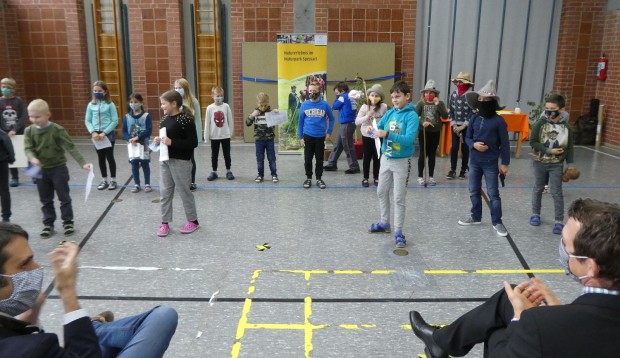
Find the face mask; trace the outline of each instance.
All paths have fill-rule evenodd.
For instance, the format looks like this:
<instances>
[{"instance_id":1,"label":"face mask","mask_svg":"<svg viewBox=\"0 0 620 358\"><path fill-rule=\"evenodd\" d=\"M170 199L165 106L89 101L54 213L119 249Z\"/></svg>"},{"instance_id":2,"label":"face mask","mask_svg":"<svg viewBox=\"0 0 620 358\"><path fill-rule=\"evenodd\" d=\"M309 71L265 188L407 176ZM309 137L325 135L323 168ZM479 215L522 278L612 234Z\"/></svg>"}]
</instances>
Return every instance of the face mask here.
<instances>
[{"instance_id":1,"label":"face mask","mask_svg":"<svg viewBox=\"0 0 620 358\"><path fill-rule=\"evenodd\" d=\"M424 98L426 102L433 102L433 101L435 97L436 96L432 93L424 93Z\"/></svg>"},{"instance_id":2,"label":"face mask","mask_svg":"<svg viewBox=\"0 0 620 358\"><path fill-rule=\"evenodd\" d=\"M218 106L219 105L223 104L223 101L224 97L222 96L216 96L215 98L215 102Z\"/></svg>"},{"instance_id":3,"label":"face mask","mask_svg":"<svg viewBox=\"0 0 620 358\"><path fill-rule=\"evenodd\" d=\"M581 279L582 280L590 276L586 275L579 277L573 274L570 270L569 261L570 257L578 259L587 259L587 256L580 256L572 255L567 252L564 244L563 243L562 239L560 239L559 250L559 261L564 268L566 274L576 281L581 283Z\"/></svg>"},{"instance_id":4,"label":"face mask","mask_svg":"<svg viewBox=\"0 0 620 358\"><path fill-rule=\"evenodd\" d=\"M8 97L12 95L13 94L13 90L11 88L5 87L1 89L2 93L2 95Z\"/></svg>"},{"instance_id":5,"label":"face mask","mask_svg":"<svg viewBox=\"0 0 620 358\"><path fill-rule=\"evenodd\" d=\"M549 118L553 119L557 117L560 113L558 110L552 110L554 111L549 110L545 110L545 115Z\"/></svg>"},{"instance_id":6,"label":"face mask","mask_svg":"<svg viewBox=\"0 0 620 358\"><path fill-rule=\"evenodd\" d=\"M175 91L179 93L182 96L180 97L184 97L185 93L183 88L175 88Z\"/></svg>"},{"instance_id":7,"label":"face mask","mask_svg":"<svg viewBox=\"0 0 620 358\"><path fill-rule=\"evenodd\" d=\"M268 111L266 110L270 107L268 106L258 106L259 111L263 112Z\"/></svg>"},{"instance_id":8,"label":"face mask","mask_svg":"<svg viewBox=\"0 0 620 358\"><path fill-rule=\"evenodd\" d=\"M13 292L11 297L0 301L0 311L14 317L30 309L35 303L41 291L43 279L43 269L42 267L33 270L21 272L13 275L0 275L0 276L9 277L13 283Z\"/></svg>"},{"instance_id":9,"label":"face mask","mask_svg":"<svg viewBox=\"0 0 620 358\"><path fill-rule=\"evenodd\" d=\"M139 111L141 109L142 105L143 104L137 103L132 103L131 102L130 107L133 111Z\"/></svg>"},{"instance_id":10,"label":"face mask","mask_svg":"<svg viewBox=\"0 0 620 358\"><path fill-rule=\"evenodd\" d=\"M309 96L311 100L315 101L319 99L320 97L320 93L316 92L311 92Z\"/></svg>"},{"instance_id":11,"label":"face mask","mask_svg":"<svg viewBox=\"0 0 620 358\"><path fill-rule=\"evenodd\" d=\"M372 104L376 104L375 105L381 101L381 97L375 97L371 99Z\"/></svg>"},{"instance_id":12,"label":"face mask","mask_svg":"<svg viewBox=\"0 0 620 358\"><path fill-rule=\"evenodd\" d=\"M479 114L483 117L488 118L492 117L497 114L496 113L496 103L493 99L493 101L478 101L478 105L477 105L479 112Z\"/></svg>"},{"instance_id":13,"label":"face mask","mask_svg":"<svg viewBox=\"0 0 620 358\"><path fill-rule=\"evenodd\" d=\"M465 83L456 83L457 91L458 89L458 94L461 95L468 90L470 85Z\"/></svg>"},{"instance_id":14,"label":"face mask","mask_svg":"<svg viewBox=\"0 0 620 358\"><path fill-rule=\"evenodd\" d=\"M103 99L105 95L104 93L100 92L93 92L93 97L94 95L95 99L99 100L103 100Z\"/></svg>"}]
</instances>

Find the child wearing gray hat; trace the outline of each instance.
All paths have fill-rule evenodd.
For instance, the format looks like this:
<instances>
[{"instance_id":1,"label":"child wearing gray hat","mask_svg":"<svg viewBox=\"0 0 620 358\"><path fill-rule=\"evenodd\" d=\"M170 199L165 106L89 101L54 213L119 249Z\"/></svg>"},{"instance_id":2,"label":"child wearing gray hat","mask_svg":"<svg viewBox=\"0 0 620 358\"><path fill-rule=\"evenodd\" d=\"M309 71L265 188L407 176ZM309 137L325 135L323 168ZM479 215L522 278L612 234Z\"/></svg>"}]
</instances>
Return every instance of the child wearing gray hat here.
<instances>
[{"instance_id":1,"label":"child wearing gray hat","mask_svg":"<svg viewBox=\"0 0 620 358\"><path fill-rule=\"evenodd\" d=\"M362 105L356 117L355 124L361 126L360 132L362 133L363 147L363 174L362 187L369 187L369 182L370 166L371 160L373 165L373 170L374 186L378 185L380 162L375 143L375 139L370 136L368 128L373 128L373 123L378 123L388 109L384 101L384 90L380 84L373 84L366 92L367 103Z\"/></svg>"}]
</instances>

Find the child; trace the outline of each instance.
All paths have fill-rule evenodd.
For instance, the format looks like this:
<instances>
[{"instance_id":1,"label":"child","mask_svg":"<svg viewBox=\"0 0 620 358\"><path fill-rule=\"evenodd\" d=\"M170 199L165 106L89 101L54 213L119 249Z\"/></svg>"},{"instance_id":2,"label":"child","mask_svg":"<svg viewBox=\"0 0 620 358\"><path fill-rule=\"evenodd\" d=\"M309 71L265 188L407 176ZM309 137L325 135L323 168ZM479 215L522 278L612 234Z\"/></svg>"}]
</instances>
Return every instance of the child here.
<instances>
[{"instance_id":1,"label":"child","mask_svg":"<svg viewBox=\"0 0 620 358\"><path fill-rule=\"evenodd\" d=\"M411 91L408 85L403 81L398 81L391 87L390 91L393 108L386 112L377 125L377 130L373 131L372 127L367 128L367 133L372 133L374 138L383 138L381 164L379 176L379 183L377 192L379 201L381 220L376 224L372 224L368 231L372 233L391 232L390 221L390 200L389 191L393 185L395 210L394 218L395 236L395 243L398 248L406 247L406 239L402 232L405 218L406 202L406 191L411 163L411 158L414 153L414 144L419 125L419 119L411 102Z\"/></svg>"},{"instance_id":2,"label":"child","mask_svg":"<svg viewBox=\"0 0 620 358\"><path fill-rule=\"evenodd\" d=\"M478 111L470 120L467 130L465 139L472 152L469 167L469 185L470 197L472 205L470 218L458 221L459 225L467 226L481 224L482 210L481 187L483 175L484 176L487 188L487 194L489 198L492 224L498 235L506 237L508 233L502 222L502 216L501 199L499 195L498 180L499 173L507 174L510 162L510 150L507 126L504 120L496 111L503 108L499 105L500 99L496 94L495 82L491 79L484 87L477 92L467 92L466 97L469 106ZM501 163L499 172L497 162L501 156Z\"/></svg>"},{"instance_id":3,"label":"child","mask_svg":"<svg viewBox=\"0 0 620 358\"><path fill-rule=\"evenodd\" d=\"M114 156L115 131L118 123L118 118L116 106L111 100L107 85L102 81L97 81L93 83L93 89L92 98L86 109L85 122L88 131L94 140L99 141L107 137L112 146L96 150L98 157L99 168L102 174L102 182L98 185L97 190L104 190L106 189L113 190L117 189L116 174L116 164ZM106 163L106 159L110 170L111 180L108 182Z\"/></svg>"},{"instance_id":4,"label":"child","mask_svg":"<svg viewBox=\"0 0 620 358\"><path fill-rule=\"evenodd\" d=\"M207 178L208 181L212 181L218 178L217 170L218 166L218 160L220 145L222 148L227 174L226 172L226 177L229 181L236 179L231 171L230 140L234 132L234 123L232 111L227 103L224 103L224 91L222 87L216 86L212 88L212 97L215 101L206 108L204 136L205 143L211 144L211 157L212 171Z\"/></svg>"},{"instance_id":5,"label":"child","mask_svg":"<svg viewBox=\"0 0 620 358\"><path fill-rule=\"evenodd\" d=\"M16 81L12 78L3 78L0 83L2 94L0 98L0 112L1 116L0 121L0 129L12 137L16 135L22 135L24 132L27 113L24 101L19 97L15 96ZM17 168L11 168L10 170L11 178L9 184L12 187L16 187L19 185L18 170Z\"/></svg>"},{"instance_id":6,"label":"child","mask_svg":"<svg viewBox=\"0 0 620 358\"><path fill-rule=\"evenodd\" d=\"M466 171L468 170L469 152L469 147L463 144L464 139L463 135L469 123L469 120L474 113L473 109L467 105L465 97L466 92L475 85L470 80L470 74L467 72L459 72L456 78L452 79L452 83L458 88L451 93L449 104L450 109L449 114L451 128L453 132L450 154L451 164L451 168L445 179L451 180L455 179L458 159L459 148L462 155L461 169L458 178L462 180L466 178Z\"/></svg>"},{"instance_id":7,"label":"child","mask_svg":"<svg viewBox=\"0 0 620 358\"><path fill-rule=\"evenodd\" d=\"M338 111L338 120L340 125L337 138L334 144L333 149L328 159L327 164L324 168L325 171L337 171L337 161L341 153L344 151L346 155L349 168L345 172L345 174L352 174L359 173L360 169L355 150L353 138L356 128L355 124L357 104L356 100L349 97L349 86L344 82L339 82L334 88L334 92L336 96L332 108L333 111Z\"/></svg>"},{"instance_id":8,"label":"child","mask_svg":"<svg viewBox=\"0 0 620 358\"><path fill-rule=\"evenodd\" d=\"M7 133L0 129L0 201L2 218L2 222L10 222L11 212L11 198L9 188L9 164L15 163L15 154L11 139Z\"/></svg>"},{"instance_id":9,"label":"child","mask_svg":"<svg viewBox=\"0 0 620 358\"><path fill-rule=\"evenodd\" d=\"M190 111L190 115L194 117L197 135L197 139L199 143L202 141L202 134L203 132L200 105L198 101L191 91L187 80L183 78L177 79L174 84L174 88L183 98L183 103ZM190 191L197 191L196 176L196 163L193 154L191 159L192 165Z\"/></svg>"},{"instance_id":10,"label":"child","mask_svg":"<svg viewBox=\"0 0 620 358\"><path fill-rule=\"evenodd\" d=\"M274 143L275 134L274 127L268 127L265 115L265 113L272 111L269 105L269 96L263 92L257 94L257 106L246 120L246 126L250 126L254 123L254 134L255 140L258 175L255 179L255 182L259 183L263 181L264 175L264 158L266 150L271 175L273 183L278 183L279 180L277 175L276 158ZM273 112L277 112L276 108Z\"/></svg>"},{"instance_id":11,"label":"child","mask_svg":"<svg viewBox=\"0 0 620 358\"><path fill-rule=\"evenodd\" d=\"M129 158L132 168L132 175L134 180L135 186L130 192L137 193L141 190L139 169L142 165L145 181L145 192L151 192L152 190L150 183L150 168L149 139L152 133L152 120L150 114L144 110L143 103L143 97L137 93L129 95L129 101L130 111L125 115L122 126L122 133L123 137L128 143L137 144L144 146L144 153L142 157L138 158Z\"/></svg>"},{"instance_id":12,"label":"child","mask_svg":"<svg viewBox=\"0 0 620 358\"><path fill-rule=\"evenodd\" d=\"M25 153L30 163L41 168L41 178L36 181L39 197L42 204L43 222L44 226L40 234L41 238L46 239L54 235L54 223L56 219L56 214L53 201L55 192L60 202L61 217L63 224L64 236L71 236L75 231L69 185L69 173L66 163L65 150L87 171L91 170L91 165L86 163L82 156L63 127L50 121L51 114L47 102L41 99L34 99L27 107L28 114L32 125L25 130Z\"/></svg>"},{"instance_id":13,"label":"child","mask_svg":"<svg viewBox=\"0 0 620 358\"><path fill-rule=\"evenodd\" d=\"M441 118L447 118L448 116L444 102L438 99L439 93L435 86L435 81L431 79L427 81L425 88L421 91L422 97L416 105L416 112L421 119L420 122L421 127L418 134L419 145L421 145L418 162L418 185L426 185L435 186L434 172L437 148L439 143L442 125ZM425 168L425 156L428 160L428 171L429 177L427 183L422 175Z\"/></svg>"},{"instance_id":14,"label":"child","mask_svg":"<svg viewBox=\"0 0 620 358\"><path fill-rule=\"evenodd\" d=\"M364 156L363 157L363 174L362 187L369 187L369 174L371 160L373 164L373 170L374 186L378 185L380 163L375 144L375 139L369 135L369 128L373 129L373 119L378 123L387 110L387 106L384 102L384 92L381 84L375 84L367 90L366 95L369 104L363 104L358 112L355 124L361 126L360 131L362 135Z\"/></svg>"},{"instance_id":15,"label":"child","mask_svg":"<svg viewBox=\"0 0 620 358\"><path fill-rule=\"evenodd\" d=\"M199 227L194 197L190 189L191 171L191 156L198 143L194 120L189 114L189 109L183 107L183 99L178 92L173 90L165 92L160 98L161 108L164 113L159 128L166 128L166 137L157 136L153 139L157 145L163 144L168 146L169 160L160 161L160 173L161 181L160 185L162 222L157 234L160 238L168 235L170 230L169 223L173 217L172 213L174 192L176 188L182 200L187 222L179 231L183 234L188 234L196 231Z\"/></svg>"},{"instance_id":16,"label":"child","mask_svg":"<svg viewBox=\"0 0 620 358\"><path fill-rule=\"evenodd\" d=\"M564 217L564 202L562 188L563 163L565 160L570 168L573 161L573 137L567 114L563 110L565 106L565 99L561 94L551 93L545 99L545 111L539 120L533 125L530 136L530 142L533 153L534 188L532 194L532 208L533 214L530 219L530 225L540 226L541 201L546 179L549 179L552 194L554 202L555 222L552 232L558 235L562 233Z\"/></svg>"},{"instance_id":17,"label":"child","mask_svg":"<svg viewBox=\"0 0 620 358\"><path fill-rule=\"evenodd\" d=\"M316 185L321 189L325 189L327 184L322 180L323 168L323 160L325 145L325 140L330 138L335 121L332 110L327 102L321 99L320 86L319 82L312 82L307 86L307 91L309 99L303 102L300 108L298 127L298 137L304 149L304 166L307 179L303 182L303 187L307 189L311 187L312 183L312 159L315 158L316 162L315 167ZM329 126L326 124L329 119Z\"/></svg>"}]
</instances>

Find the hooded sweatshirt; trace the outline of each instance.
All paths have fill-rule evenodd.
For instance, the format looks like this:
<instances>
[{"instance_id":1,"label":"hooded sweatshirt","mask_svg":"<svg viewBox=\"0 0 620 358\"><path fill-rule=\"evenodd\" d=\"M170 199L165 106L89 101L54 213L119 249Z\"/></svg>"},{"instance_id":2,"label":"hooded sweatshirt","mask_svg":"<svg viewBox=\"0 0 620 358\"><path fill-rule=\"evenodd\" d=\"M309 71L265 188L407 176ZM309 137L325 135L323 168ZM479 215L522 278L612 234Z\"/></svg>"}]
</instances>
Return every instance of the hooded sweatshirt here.
<instances>
[{"instance_id":1,"label":"hooded sweatshirt","mask_svg":"<svg viewBox=\"0 0 620 358\"><path fill-rule=\"evenodd\" d=\"M377 125L378 129L387 131L389 132L386 138L384 138L382 146L382 154L391 159L408 158L414 154L414 143L417 135L419 124L418 116L412 103L409 103L401 109L393 108L386 112Z\"/></svg>"},{"instance_id":2,"label":"hooded sweatshirt","mask_svg":"<svg viewBox=\"0 0 620 358\"><path fill-rule=\"evenodd\" d=\"M550 118L543 114L537 122L532 126L530 136L530 144L532 148L532 154L533 159L544 163L562 163L565 159L568 164L573 163L573 150L574 152L573 134L568 119L569 115L565 112L561 112L558 121L554 123ZM563 153L557 155L551 154L551 150L555 148L560 148L565 149Z\"/></svg>"}]
</instances>

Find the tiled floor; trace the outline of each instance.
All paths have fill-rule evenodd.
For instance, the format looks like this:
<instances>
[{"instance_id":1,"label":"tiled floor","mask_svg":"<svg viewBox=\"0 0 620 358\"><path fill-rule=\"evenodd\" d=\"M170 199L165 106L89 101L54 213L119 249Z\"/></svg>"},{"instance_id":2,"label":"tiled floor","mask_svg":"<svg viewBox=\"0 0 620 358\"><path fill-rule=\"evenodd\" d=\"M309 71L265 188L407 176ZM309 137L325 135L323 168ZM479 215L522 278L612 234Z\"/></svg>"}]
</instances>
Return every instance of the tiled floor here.
<instances>
[{"instance_id":1,"label":"tiled floor","mask_svg":"<svg viewBox=\"0 0 620 358\"><path fill-rule=\"evenodd\" d=\"M175 200L173 235L162 239L155 236L160 219L159 192L131 194L130 167L125 158L125 146L120 143L115 147L120 182L128 186L115 191L92 191L86 203L84 199L85 172L69 157L77 234L71 238L84 245L80 257L79 293L82 305L92 314L109 308L119 317L136 313L163 302L179 310L179 325L166 357L410 357L423 352L422 344L410 331L407 312L416 308L432 323L448 323L500 288L502 280L522 281L528 278L526 269L545 279L566 303L578 295L581 289L562 273L557 259L558 235L551 234L553 203L549 193L543 197L542 226L529 226L532 173L527 146L521 159L513 159L505 188L500 189L508 237L499 237L491 227L488 209L483 210L483 226L459 227L457 220L468 215L470 204L466 181L443 179L449 168L449 157L437 158L437 187L423 188L410 179L404 233L408 239L407 256L395 256L393 238L390 234L368 234L367 227L379 218L375 187L361 188L361 175L345 175L346 158L339 159L340 171L324 173L328 189L303 189L303 158L298 155L278 155L279 183L255 183L256 165L253 144L234 143L232 153L234 181L222 179L207 183L211 150L202 144L197 151L199 190L195 193L201 228L190 236L178 233L185 220L179 198ZM575 163L581 170L581 178L564 186L566 208L576 198L585 197L620 202L620 153L607 149L597 151L590 147L575 148ZM45 289L51 283L52 273L46 255L63 237L59 234L45 241L38 237L41 217L36 189L22 174L22 185L12 189L14 220L32 233L31 242L37 260L46 267ZM41 316L47 330L62 333L62 307L53 290ZM86 141L78 141L81 152L91 161L96 161L94 150ZM159 183L158 158L154 157L151 184ZM482 350L478 346L469 356L482 357ZM271 247L258 250L265 243Z\"/></svg>"}]
</instances>

